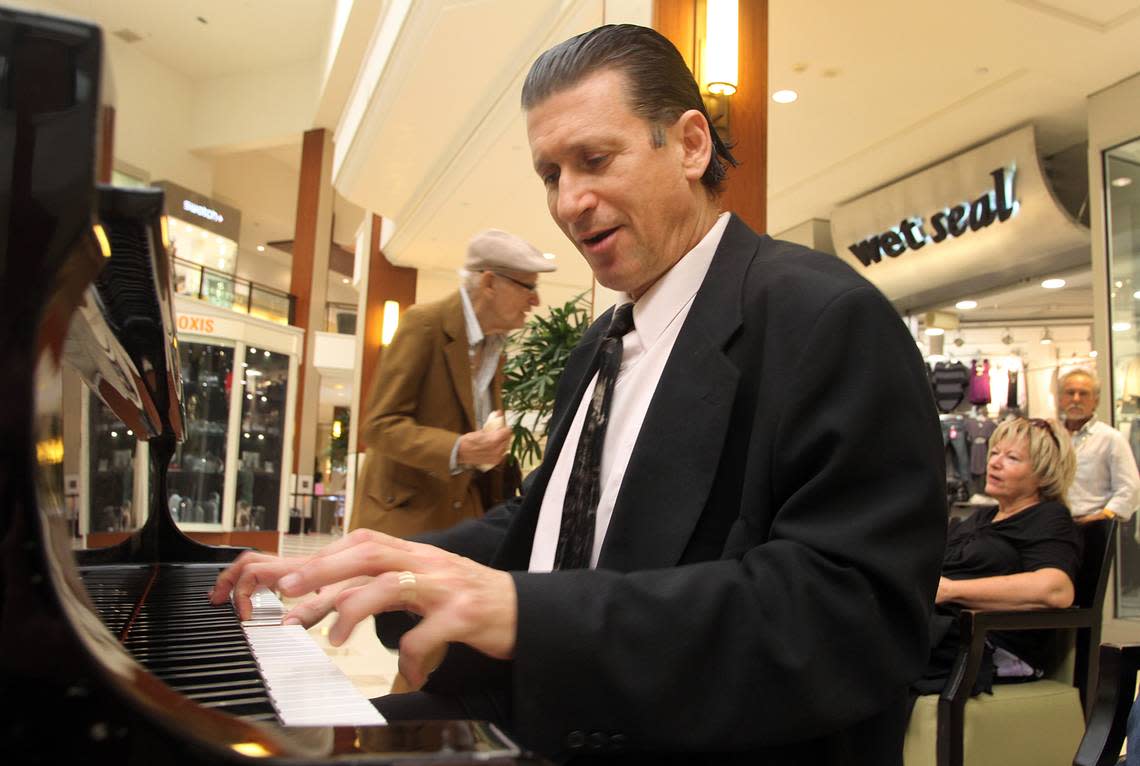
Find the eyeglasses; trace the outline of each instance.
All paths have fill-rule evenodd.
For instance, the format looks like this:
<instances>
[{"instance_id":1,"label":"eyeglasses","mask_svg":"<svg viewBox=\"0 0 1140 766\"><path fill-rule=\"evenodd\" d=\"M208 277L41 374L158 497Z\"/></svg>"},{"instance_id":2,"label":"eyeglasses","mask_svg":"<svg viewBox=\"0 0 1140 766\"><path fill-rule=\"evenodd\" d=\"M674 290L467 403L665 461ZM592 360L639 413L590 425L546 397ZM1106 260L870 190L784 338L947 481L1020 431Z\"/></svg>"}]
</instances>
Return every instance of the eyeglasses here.
<instances>
[{"instance_id":1,"label":"eyeglasses","mask_svg":"<svg viewBox=\"0 0 1140 766\"><path fill-rule=\"evenodd\" d=\"M1033 426L1042 429L1047 432L1054 442L1059 449L1060 445L1056 435L1053 429L1047 420L1039 418L1031 418L1027 421Z\"/></svg>"},{"instance_id":2,"label":"eyeglasses","mask_svg":"<svg viewBox=\"0 0 1140 766\"><path fill-rule=\"evenodd\" d=\"M501 273L496 271L491 271L492 274L515 284L537 295L537 284L530 284Z\"/></svg>"}]
</instances>

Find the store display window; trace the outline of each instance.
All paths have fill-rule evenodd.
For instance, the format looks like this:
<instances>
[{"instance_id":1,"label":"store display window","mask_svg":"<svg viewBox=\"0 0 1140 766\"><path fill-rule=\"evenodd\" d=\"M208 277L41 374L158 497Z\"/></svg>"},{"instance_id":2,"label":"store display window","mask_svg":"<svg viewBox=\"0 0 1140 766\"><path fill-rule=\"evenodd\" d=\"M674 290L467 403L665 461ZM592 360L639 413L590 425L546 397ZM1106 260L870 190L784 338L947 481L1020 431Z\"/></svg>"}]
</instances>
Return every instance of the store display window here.
<instances>
[{"instance_id":1,"label":"store display window","mask_svg":"<svg viewBox=\"0 0 1140 766\"><path fill-rule=\"evenodd\" d=\"M290 356L250 346L246 350L242 368L244 393L241 399L241 417L234 528L244 530L276 530L281 488L281 476L286 418L287 389L290 363Z\"/></svg>"},{"instance_id":2,"label":"store display window","mask_svg":"<svg viewBox=\"0 0 1140 766\"><path fill-rule=\"evenodd\" d=\"M238 247L237 242L171 216L168 223L175 260L174 278L176 293L194 297L220 307L230 309L238 302L243 306L247 301L247 296L236 295L234 274Z\"/></svg>"},{"instance_id":3,"label":"store display window","mask_svg":"<svg viewBox=\"0 0 1140 766\"><path fill-rule=\"evenodd\" d=\"M186 411L186 438L176 449L168 475L168 505L175 520L181 523L206 524L221 524L222 519L230 397L234 366L234 348L226 346L185 341L179 344L183 379L183 399Z\"/></svg>"},{"instance_id":4,"label":"store display window","mask_svg":"<svg viewBox=\"0 0 1140 766\"><path fill-rule=\"evenodd\" d=\"M88 451L89 499L89 531L94 532L116 532L133 530L141 526L144 516L142 509L133 507L135 454L139 443L135 434L93 393L85 390L85 395L89 397L88 418L89 447Z\"/></svg>"},{"instance_id":5,"label":"store display window","mask_svg":"<svg viewBox=\"0 0 1140 766\"><path fill-rule=\"evenodd\" d=\"M1113 365L1112 385L1114 424L1128 440L1135 459L1140 460L1140 272L1140 138L1104 152L1104 170L1108 241L1110 337ZM1140 617L1140 527L1134 517L1121 525L1116 605L1118 617Z\"/></svg>"}]
</instances>

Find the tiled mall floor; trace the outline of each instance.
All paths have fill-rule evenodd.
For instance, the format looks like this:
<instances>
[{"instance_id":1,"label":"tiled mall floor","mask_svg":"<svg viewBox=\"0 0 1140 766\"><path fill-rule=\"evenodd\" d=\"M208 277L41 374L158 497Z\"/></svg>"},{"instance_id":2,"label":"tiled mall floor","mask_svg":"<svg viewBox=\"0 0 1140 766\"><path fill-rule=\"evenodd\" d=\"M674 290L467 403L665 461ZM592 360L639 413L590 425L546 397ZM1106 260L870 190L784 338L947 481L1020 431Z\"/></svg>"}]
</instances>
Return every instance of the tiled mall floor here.
<instances>
[{"instance_id":1,"label":"tiled mall floor","mask_svg":"<svg viewBox=\"0 0 1140 766\"><path fill-rule=\"evenodd\" d=\"M364 696L371 698L387 694L397 670L397 655L381 645L375 634L374 624L371 618L359 624L348 641L340 647L332 647L326 637L336 615L330 615L309 630L310 634L344 673L350 678ZM283 535L282 540L282 554L288 556L303 555L311 553L338 538L330 535L309 534L305 535ZM287 607L291 599L282 599Z\"/></svg>"}]
</instances>

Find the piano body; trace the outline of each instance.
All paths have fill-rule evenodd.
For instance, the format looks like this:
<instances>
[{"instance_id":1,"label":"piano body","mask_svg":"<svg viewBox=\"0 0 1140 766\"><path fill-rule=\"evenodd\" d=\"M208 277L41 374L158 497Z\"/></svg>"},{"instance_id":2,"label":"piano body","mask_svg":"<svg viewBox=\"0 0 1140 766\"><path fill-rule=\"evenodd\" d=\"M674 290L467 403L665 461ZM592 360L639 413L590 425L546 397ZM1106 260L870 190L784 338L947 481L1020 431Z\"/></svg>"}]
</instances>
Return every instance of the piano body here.
<instances>
[{"instance_id":1,"label":"piano body","mask_svg":"<svg viewBox=\"0 0 1140 766\"><path fill-rule=\"evenodd\" d=\"M315 670L326 657L299 627L280 626L280 603L266 592L251 623L242 625L230 607L210 607L204 594L216 575L241 549L201 545L180 533L166 506L165 472L184 427L161 191L95 187L102 45L100 29L85 23L0 8L0 697L10 712L0 719L0 763L86 762L199 764L234 763L535 763L491 725L475 722L432 722L385 725L368 701L341 694L347 681ZM74 552L62 510L61 365L65 360L139 436L150 440L152 487L148 521L133 537L112 548Z\"/></svg>"}]
</instances>

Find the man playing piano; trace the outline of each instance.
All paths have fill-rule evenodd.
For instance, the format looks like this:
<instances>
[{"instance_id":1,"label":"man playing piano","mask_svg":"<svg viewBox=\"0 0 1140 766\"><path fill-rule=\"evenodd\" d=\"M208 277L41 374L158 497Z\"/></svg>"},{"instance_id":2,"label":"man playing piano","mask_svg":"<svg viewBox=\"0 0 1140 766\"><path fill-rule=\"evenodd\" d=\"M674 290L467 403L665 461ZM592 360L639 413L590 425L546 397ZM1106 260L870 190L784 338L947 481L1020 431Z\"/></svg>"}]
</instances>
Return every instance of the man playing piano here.
<instances>
[{"instance_id":1,"label":"man playing piano","mask_svg":"<svg viewBox=\"0 0 1140 766\"><path fill-rule=\"evenodd\" d=\"M400 671L422 691L375 700L389 720L456 717L495 719L525 745L557 760L795 764L900 764L907 685L922 670L946 527L940 434L928 383L914 343L887 299L838 259L758 235L717 204L730 153L710 125L696 85L678 52L658 33L635 26L607 26L568 40L541 55L529 72L522 95L534 168L545 186L550 213L605 286L625 293L625 305L603 315L587 333L561 379L547 453L523 498L452 529L408 542L361 529L306 560L247 554L221 575L210 597L216 604L231 596L243 613L254 588L265 584L291 596L318 592L286 617L309 625L334 608L340 613L329 638L340 644L356 623L374 613L386 642L400 641Z\"/></svg>"}]
</instances>

